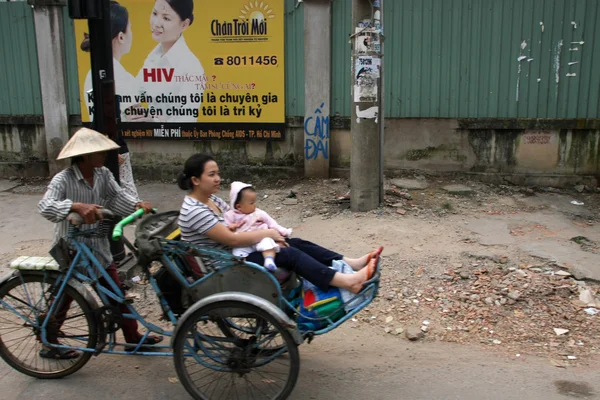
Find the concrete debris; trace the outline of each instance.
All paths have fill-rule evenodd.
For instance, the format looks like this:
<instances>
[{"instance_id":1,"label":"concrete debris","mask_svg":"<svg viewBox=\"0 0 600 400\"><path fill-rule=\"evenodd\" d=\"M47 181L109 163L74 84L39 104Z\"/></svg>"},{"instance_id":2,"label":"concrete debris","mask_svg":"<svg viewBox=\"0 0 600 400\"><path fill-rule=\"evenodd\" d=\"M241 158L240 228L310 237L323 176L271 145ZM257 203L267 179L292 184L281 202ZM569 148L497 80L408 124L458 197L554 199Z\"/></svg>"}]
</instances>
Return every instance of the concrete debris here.
<instances>
[{"instance_id":1,"label":"concrete debris","mask_svg":"<svg viewBox=\"0 0 600 400\"><path fill-rule=\"evenodd\" d=\"M427 182L423 180L409 179L393 179L389 182L395 186L402 189L413 190L421 190L425 189L429 186Z\"/></svg>"},{"instance_id":2,"label":"concrete debris","mask_svg":"<svg viewBox=\"0 0 600 400\"><path fill-rule=\"evenodd\" d=\"M422 330L419 328L409 327L405 332L406 337L411 341L416 341L422 338L423 338L424 334Z\"/></svg>"},{"instance_id":3,"label":"concrete debris","mask_svg":"<svg viewBox=\"0 0 600 400\"><path fill-rule=\"evenodd\" d=\"M459 184L453 184L451 185L447 185L442 188L444 190L450 194L457 195L469 195L473 194L473 189L467 186Z\"/></svg>"},{"instance_id":4,"label":"concrete debris","mask_svg":"<svg viewBox=\"0 0 600 400\"><path fill-rule=\"evenodd\" d=\"M516 301L517 300L521 297L521 295L518 291L514 290L508 293L508 297L511 299Z\"/></svg>"},{"instance_id":5,"label":"concrete debris","mask_svg":"<svg viewBox=\"0 0 600 400\"><path fill-rule=\"evenodd\" d=\"M559 328L555 328L553 329L557 336L560 336L568 333L570 331L567 329Z\"/></svg>"},{"instance_id":6,"label":"concrete debris","mask_svg":"<svg viewBox=\"0 0 600 400\"><path fill-rule=\"evenodd\" d=\"M589 307L595 307L600 308L600 300L599 300L592 294L591 290L587 289L581 291L579 297L580 302L584 304Z\"/></svg>"}]
</instances>

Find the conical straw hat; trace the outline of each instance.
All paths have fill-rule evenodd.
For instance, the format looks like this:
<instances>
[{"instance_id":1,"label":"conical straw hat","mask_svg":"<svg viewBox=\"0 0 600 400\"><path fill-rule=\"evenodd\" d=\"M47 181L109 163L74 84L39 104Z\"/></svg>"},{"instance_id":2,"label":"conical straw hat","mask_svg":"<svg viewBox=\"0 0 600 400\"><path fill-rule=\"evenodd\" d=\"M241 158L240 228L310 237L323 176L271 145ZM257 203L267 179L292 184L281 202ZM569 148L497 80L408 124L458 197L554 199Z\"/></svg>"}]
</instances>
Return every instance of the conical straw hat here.
<instances>
[{"instance_id":1,"label":"conical straw hat","mask_svg":"<svg viewBox=\"0 0 600 400\"><path fill-rule=\"evenodd\" d=\"M65 145L58 156L57 160L93 153L112 150L120 148L120 146L104 135L91 129L86 128L82 128L77 131Z\"/></svg>"}]
</instances>

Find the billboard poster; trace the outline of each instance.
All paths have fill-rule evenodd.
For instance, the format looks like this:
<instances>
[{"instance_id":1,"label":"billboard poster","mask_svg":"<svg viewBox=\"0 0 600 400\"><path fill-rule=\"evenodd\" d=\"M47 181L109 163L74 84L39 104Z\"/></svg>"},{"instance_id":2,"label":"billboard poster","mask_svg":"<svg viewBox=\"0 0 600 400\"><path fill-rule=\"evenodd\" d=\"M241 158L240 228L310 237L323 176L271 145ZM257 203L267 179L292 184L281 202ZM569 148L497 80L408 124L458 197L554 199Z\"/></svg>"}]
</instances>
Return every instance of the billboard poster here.
<instances>
[{"instance_id":1,"label":"billboard poster","mask_svg":"<svg viewBox=\"0 0 600 400\"><path fill-rule=\"evenodd\" d=\"M120 131L125 139L214 140L280 140L284 138L285 117L284 66L284 0L120 0L111 2L111 28L115 89L120 105ZM75 20L75 27L82 122L89 123L93 121L94 99L90 66L90 49L87 20Z\"/></svg>"}]
</instances>

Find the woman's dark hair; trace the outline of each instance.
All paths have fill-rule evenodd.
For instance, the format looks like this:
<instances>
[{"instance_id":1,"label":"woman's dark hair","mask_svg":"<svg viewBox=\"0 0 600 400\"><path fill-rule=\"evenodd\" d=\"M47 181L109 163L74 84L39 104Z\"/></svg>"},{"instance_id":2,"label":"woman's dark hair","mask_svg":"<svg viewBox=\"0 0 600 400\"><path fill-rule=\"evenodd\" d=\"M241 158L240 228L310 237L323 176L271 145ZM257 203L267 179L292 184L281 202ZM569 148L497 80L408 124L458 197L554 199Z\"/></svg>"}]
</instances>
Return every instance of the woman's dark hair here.
<instances>
[{"instance_id":1,"label":"woman's dark hair","mask_svg":"<svg viewBox=\"0 0 600 400\"><path fill-rule=\"evenodd\" d=\"M185 163L183 171L179 175L177 179L177 183L179 188L183 190L191 190L192 186L191 177L199 177L203 174L204 170L205 164L210 161L214 161L213 157L207 154L203 153L197 153L188 158Z\"/></svg>"},{"instance_id":2,"label":"woman's dark hair","mask_svg":"<svg viewBox=\"0 0 600 400\"><path fill-rule=\"evenodd\" d=\"M234 206L236 206L242 201L244 193L247 192L253 193L255 190L254 188L250 186L251 187L246 187L238 192L237 196L234 203Z\"/></svg>"},{"instance_id":3,"label":"woman's dark hair","mask_svg":"<svg viewBox=\"0 0 600 400\"><path fill-rule=\"evenodd\" d=\"M120 5L117 1L111 1L110 4L111 37L111 40L115 38L120 33L125 33L127 29L129 18L128 10L124 6ZM88 52L90 51L90 46L89 35L86 33L84 33L84 39L80 46L81 50Z\"/></svg>"},{"instance_id":4,"label":"woman's dark hair","mask_svg":"<svg viewBox=\"0 0 600 400\"><path fill-rule=\"evenodd\" d=\"M165 0L177 14L178 14L182 21L189 19L189 25L193 24L194 17L193 12L194 4L193 0Z\"/></svg>"}]
</instances>

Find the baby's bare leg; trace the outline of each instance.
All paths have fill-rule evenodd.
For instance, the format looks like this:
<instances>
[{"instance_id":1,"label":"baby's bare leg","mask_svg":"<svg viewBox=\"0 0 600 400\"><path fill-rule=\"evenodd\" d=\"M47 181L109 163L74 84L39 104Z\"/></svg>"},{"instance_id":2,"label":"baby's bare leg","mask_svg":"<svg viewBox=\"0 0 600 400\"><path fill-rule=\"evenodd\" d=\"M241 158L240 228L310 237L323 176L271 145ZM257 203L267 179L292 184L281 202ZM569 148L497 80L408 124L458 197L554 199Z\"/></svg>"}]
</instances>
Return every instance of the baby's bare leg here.
<instances>
[{"instance_id":1,"label":"baby's bare leg","mask_svg":"<svg viewBox=\"0 0 600 400\"><path fill-rule=\"evenodd\" d=\"M271 250L266 250L262 252L263 257L266 259L268 257L270 257L274 259L276 254L275 249L269 249Z\"/></svg>"},{"instance_id":2,"label":"baby's bare leg","mask_svg":"<svg viewBox=\"0 0 600 400\"><path fill-rule=\"evenodd\" d=\"M274 261L275 255L276 253L274 249L266 250L262 252L264 259L264 267L273 273L277 280L281 283L285 281L289 277L290 273L288 271L278 268L277 267Z\"/></svg>"}]
</instances>

